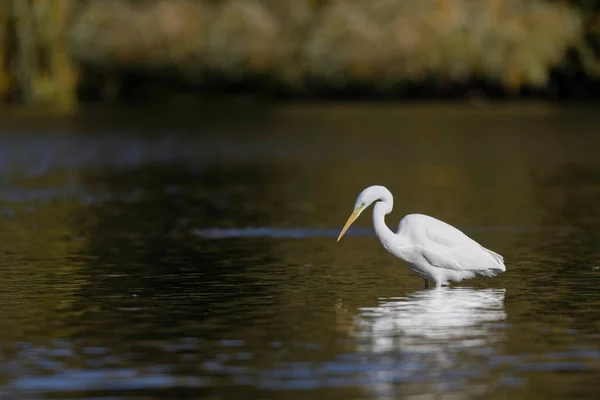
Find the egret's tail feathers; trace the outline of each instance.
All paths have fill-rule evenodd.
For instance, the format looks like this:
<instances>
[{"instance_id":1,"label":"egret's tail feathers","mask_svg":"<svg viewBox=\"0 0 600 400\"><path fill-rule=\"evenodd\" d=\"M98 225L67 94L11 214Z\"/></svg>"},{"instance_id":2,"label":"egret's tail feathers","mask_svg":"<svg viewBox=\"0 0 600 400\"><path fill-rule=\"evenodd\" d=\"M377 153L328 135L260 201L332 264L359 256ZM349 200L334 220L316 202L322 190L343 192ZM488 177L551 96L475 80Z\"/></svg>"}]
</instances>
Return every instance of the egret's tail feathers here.
<instances>
[{"instance_id":1,"label":"egret's tail feathers","mask_svg":"<svg viewBox=\"0 0 600 400\"><path fill-rule=\"evenodd\" d=\"M497 268L492 268L492 270L497 269L499 273L500 272L505 272L506 268L504 262L504 257L499 254L493 251L483 247L482 248L487 252L494 258L495 262Z\"/></svg>"},{"instance_id":2,"label":"egret's tail feathers","mask_svg":"<svg viewBox=\"0 0 600 400\"><path fill-rule=\"evenodd\" d=\"M504 261L504 257L499 254L491 250L487 249L486 249L497 261L502 262Z\"/></svg>"},{"instance_id":3,"label":"egret's tail feathers","mask_svg":"<svg viewBox=\"0 0 600 400\"><path fill-rule=\"evenodd\" d=\"M500 273L505 272L505 268L499 269L501 268L491 268L489 269L481 270L477 270L476 272L481 275L488 277L493 277L499 274Z\"/></svg>"}]
</instances>

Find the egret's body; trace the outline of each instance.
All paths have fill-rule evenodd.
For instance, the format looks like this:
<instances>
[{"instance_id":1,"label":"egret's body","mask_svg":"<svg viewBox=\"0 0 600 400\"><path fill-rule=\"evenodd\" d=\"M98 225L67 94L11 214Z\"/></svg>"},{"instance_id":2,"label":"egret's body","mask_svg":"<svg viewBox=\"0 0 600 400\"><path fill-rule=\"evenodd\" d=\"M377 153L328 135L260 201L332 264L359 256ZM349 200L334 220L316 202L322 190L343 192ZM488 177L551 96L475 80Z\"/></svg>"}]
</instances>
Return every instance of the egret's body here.
<instances>
[{"instance_id":1,"label":"egret's body","mask_svg":"<svg viewBox=\"0 0 600 400\"><path fill-rule=\"evenodd\" d=\"M432 217L420 214L411 214L404 217L400 222L397 233L389 229L385 222L385 216L391 212L393 207L393 197L387 188L380 186L371 186L362 191L357 198L353 212L338 237L338 242L347 229L366 208L375 203L373 214L373 223L376 234L384 246L390 253L406 262L411 270L423 278L427 287L430 280L438 287L447 284L451 281L457 282L474 277L479 274L491 277L506 270L502 256L482 246L459 230L448 224Z\"/></svg>"}]
</instances>

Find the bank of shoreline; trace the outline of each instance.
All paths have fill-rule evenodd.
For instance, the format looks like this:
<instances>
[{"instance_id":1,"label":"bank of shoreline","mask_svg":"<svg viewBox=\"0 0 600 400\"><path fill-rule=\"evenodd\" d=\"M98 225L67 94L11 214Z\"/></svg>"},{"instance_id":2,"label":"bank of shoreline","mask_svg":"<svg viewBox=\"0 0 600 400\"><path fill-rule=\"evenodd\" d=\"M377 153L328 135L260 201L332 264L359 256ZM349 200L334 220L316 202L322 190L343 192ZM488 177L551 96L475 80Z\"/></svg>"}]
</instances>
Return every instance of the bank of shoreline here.
<instances>
[{"instance_id":1,"label":"bank of shoreline","mask_svg":"<svg viewBox=\"0 0 600 400\"><path fill-rule=\"evenodd\" d=\"M600 97L599 70L590 40L594 33L594 12L563 2L540 0L479 0L376 0L369 2L354 0L154 0L146 2L70 0L46 2L8 0L0 6L0 39L6 66L0 69L0 96L15 104L43 104L71 109L83 104L98 102L144 102L167 98L251 95L275 100L298 101L351 99L355 100L388 101L491 99L593 99Z\"/></svg>"}]
</instances>

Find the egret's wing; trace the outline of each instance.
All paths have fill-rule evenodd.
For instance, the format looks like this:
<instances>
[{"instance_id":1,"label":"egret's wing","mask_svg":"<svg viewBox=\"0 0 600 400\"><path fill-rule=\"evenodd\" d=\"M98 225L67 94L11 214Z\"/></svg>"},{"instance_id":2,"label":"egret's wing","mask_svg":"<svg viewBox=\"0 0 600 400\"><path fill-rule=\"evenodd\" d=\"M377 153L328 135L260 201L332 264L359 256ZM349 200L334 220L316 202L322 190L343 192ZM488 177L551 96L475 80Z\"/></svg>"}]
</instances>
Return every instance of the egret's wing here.
<instances>
[{"instance_id":1,"label":"egret's wing","mask_svg":"<svg viewBox=\"0 0 600 400\"><path fill-rule=\"evenodd\" d=\"M431 265L435 267L459 271L470 271L486 275L495 275L498 270L505 271L504 265L496 262L491 255L484 252L476 252L466 251L460 248L448 249L440 247L434 248L422 248L422 255Z\"/></svg>"},{"instance_id":2,"label":"egret's wing","mask_svg":"<svg viewBox=\"0 0 600 400\"><path fill-rule=\"evenodd\" d=\"M505 270L502 256L485 248L459 230L441 221L435 220L440 223L433 224L424 228L425 238L422 248L423 257L433 266L460 271L477 271L479 274L486 270Z\"/></svg>"}]
</instances>

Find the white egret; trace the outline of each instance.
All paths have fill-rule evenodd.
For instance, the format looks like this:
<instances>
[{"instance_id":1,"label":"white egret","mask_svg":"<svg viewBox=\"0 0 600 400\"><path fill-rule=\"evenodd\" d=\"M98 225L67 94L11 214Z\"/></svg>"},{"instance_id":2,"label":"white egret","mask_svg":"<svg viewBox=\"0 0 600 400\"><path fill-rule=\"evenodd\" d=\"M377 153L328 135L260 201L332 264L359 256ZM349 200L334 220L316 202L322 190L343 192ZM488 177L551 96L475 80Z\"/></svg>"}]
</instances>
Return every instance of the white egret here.
<instances>
[{"instance_id":1,"label":"white egret","mask_svg":"<svg viewBox=\"0 0 600 400\"><path fill-rule=\"evenodd\" d=\"M349 227L365 209L375 202L373 213L373 223L375 232L385 249L395 256L405 261L411 270L423 278L427 288L430 281L438 287L446 285L451 281L457 282L474 277L478 274L491 277L506 270L502 256L482 246L459 230L444 222L429 216L420 214L413 214L407 215L400 221L397 234L389 229L385 222L385 216L391 212L393 207L393 197L390 191L383 186L374 185L367 188L360 193L355 203L354 209L338 238L338 242Z\"/></svg>"}]
</instances>

